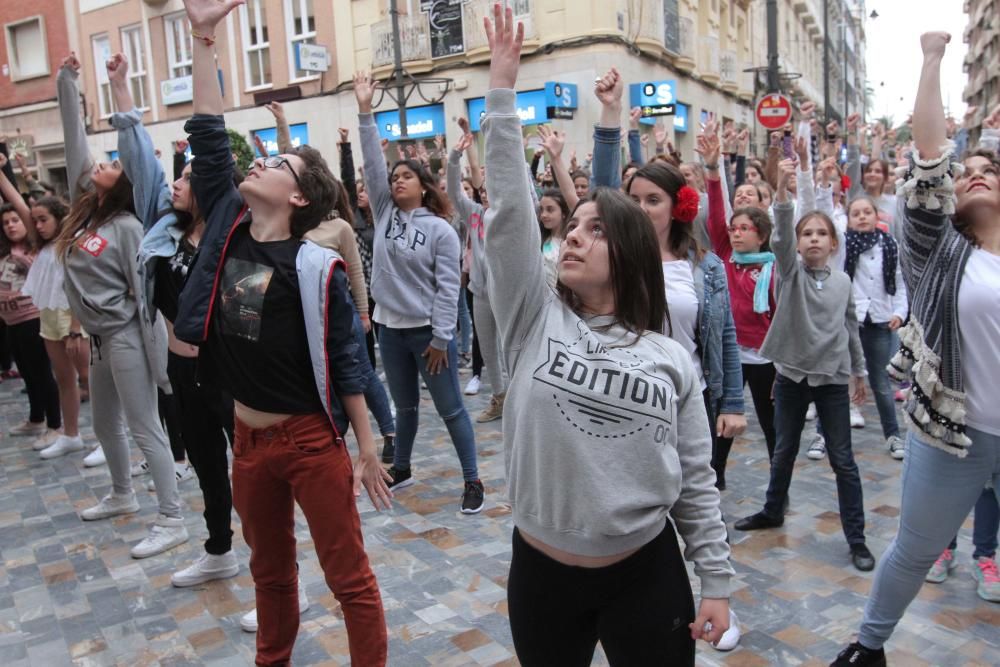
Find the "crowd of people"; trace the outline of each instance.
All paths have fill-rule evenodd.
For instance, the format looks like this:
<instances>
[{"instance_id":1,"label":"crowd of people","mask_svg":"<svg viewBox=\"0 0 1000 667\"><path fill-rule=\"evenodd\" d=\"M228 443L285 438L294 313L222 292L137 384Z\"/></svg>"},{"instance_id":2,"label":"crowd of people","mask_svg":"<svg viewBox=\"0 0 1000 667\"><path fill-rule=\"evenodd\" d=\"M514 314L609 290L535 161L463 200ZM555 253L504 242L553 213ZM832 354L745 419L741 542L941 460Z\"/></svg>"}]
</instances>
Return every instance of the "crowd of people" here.
<instances>
[{"instance_id":1,"label":"crowd of people","mask_svg":"<svg viewBox=\"0 0 1000 667\"><path fill-rule=\"evenodd\" d=\"M790 505L789 488L807 419L817 420L807 458L831 461L849 560L860 572L876 569L876 558L866 545L862 480L851 445L869 387L879 414L886 455L903 462L900 531L879 562L857 641L843 650L832 665L885 665L883 646L924 581L943 582L956 564L955 534L974 506L974 574L981 598L1000 603L997 548L1000 422L988 399L1000 350L1000 109L989 115L978 147L943 112L939 77L948 34L922 35L924 59L908 143L856 116L823 125L811 103L801 105L796 123L770 135L765 156L751 153L749 130L708 118L689 157L675 151L661 125L641 133L637 108L622 127L624 79L614 67L594 82L600 114L588 160L564 159L565 134L539 126L540 149L529 156L514 101L523 30L499 4L484 26L492 54L481 142L463 118L454 148L417 146L389 157L371 111L377 84L366 71L353 77L363 169L356 171L348 129L339 130L339 180L316 148L292 146L283 107L272 102L280 152L236 165L214 63L215 28L240 0L184 0L193 36L194 114L174 148L174 175L169 181L130 92L124 55L105 63L117 110L118 159L95 163L88 149L78 98L79 60L70 54L57 75L70 192L60 199L1 144L0 315L9 356L2 377L23 377L30 416L10 434L31 437L42 460L86 450L79 428L80 402L90 400L97 446L82 459L85 466L107 465L112 491L80 516L89 522L140 511L132 479L149 472L159 508L147 536L131 548L133 558L153 557L189 541L177 484L196 476L205 501L205 553L171 578L181 588L237 575L231 512L236 509L249 550L257 608L240 619L244 629L257 632L257 665L288 664L307 599L298 579L293 508L302 508L326 582L342 607L353 665L385 665L388 636L379 588L365 552L357 501L364 490L377 510L392 508L394 493L412 484L421 387L427 390L455 448L463 480L459 511L474 516L486 506L473 424L462 397L488 387L491 400L476 422L503 420L507 495L515 523L507 593L513 646L522 665L589 665L599 641L611 664L694 664L696 639L728 651L739 642L739 619L730 605L731 547L720 504L732 442L746 430L746 385L770 460L770 480L761 511L733 522L738 532L779 528ZM701 581L699 607L694 606L685 557ZM18 161L28 193L19 192L10 160ZM471 365L471 378L463 390L458 369ZM132 463L129 434L143 456ZM352 460L347 431L359 448Z\"/></svg>"}]
</instances>

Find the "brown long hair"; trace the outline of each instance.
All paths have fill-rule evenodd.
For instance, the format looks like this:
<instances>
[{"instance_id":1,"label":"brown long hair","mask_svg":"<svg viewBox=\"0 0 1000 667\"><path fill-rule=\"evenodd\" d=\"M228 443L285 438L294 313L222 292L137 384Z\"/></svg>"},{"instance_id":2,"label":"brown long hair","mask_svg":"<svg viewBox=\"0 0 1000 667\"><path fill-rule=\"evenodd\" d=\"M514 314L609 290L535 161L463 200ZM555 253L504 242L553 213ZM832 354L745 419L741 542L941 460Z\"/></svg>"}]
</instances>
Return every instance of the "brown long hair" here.
<instances>
[{"instance_id":1,"label":"brown long hair","mask_svg":"<svg viewBox=\"0 0 1000 667\"><path fill-rule=\"evenodd\" d=\"M646 179L662 190L670 197L672 204L676 207L678 194L681 188L687 184L683 175L677 167L665 161L658 161L645 164L632 176L627 185L626 192L630 194L632 185L638 177ZM670 251L679 258L686 258L693 249L696 262L701 262L707 252L701 246L694 231L693 223L684 223L672 219L668 236L668 242Z\"/></svg>"},{"instance_id":2,"label":"brown long hair","mask_svg":"<svg viewBox=\"0 0 1000 667\"><path fill-rule=\"evenodd\" d=\"M392 176L399 167L404 166L416 174L425 193L422 199L421 204L437 216L446 220L450 220L453 214L453 208L447 195L438 186L437 180L421 162L413 159L404 159L396 162L389 172L390 189Z\"/></svg>"},{"instance_id":3,"label":"brown long hair","mask_svg":"<svg viewBox=\"0 0 1000 667\"><path fill-rule=\"evenodd\" d=\"M608 246L609 258L609 272L615 304L615 315L619 323L634 333L641 334L645 331L662 331L666 320L666 300L663 274L657 238L652 223L639 205L618 190L602 187L593 191L590 198L579 202L573 213L584 203L593 202L596 206ZM562 300L574 310L580 309L580 301L568 287L558 281L557 291Z\"/></svg>"},{"instance_id":4,"label":"brown long hair","mask_svg":"<svg viewBox=\"0 0 1000 667\"><path fill-rule=\"evenodd\" d=\"M47 242L39 236L39 248L43 247L49 243L57 240L66 219L69 209L66 203L62 198L50 195L46 195L37 200L32 208L39 207L46 209L51 216L57 221L58 230L55 236Z\"/></svg>"},{"instance_id":5,"label":"brown long hair","mask_svg":"<svg viewBox=\"0 0 1000 667\"><path fill-rule=\"evenodd\" d=\"M972 224L972 220L970 216L963 215L957 212L952 219L953 227L971 244L977 248L981 246L981 242L975 234ZM990 150L980 148L967 152L962 158L963 166L965 161L973 157L981 157L990 161L994 167L1000 168L1000 158L997 154Z\"/></svg>"},{"instance_id":6,"label":"brown long hair","mask_svg":"<svg viewBox=\"0 0 1000 667\"><path fill-rule=\"evenodd\" d=\"M28 254L33 254L37 252L40 247L37 231L30 220L21 220L26 232L26 236L23 242L26 247ZM5 257L11 254L13 246L4 229L0 235L0 257ZM20 219L20 215L15 207L11 203L5 202L0 205L0 224L2 224L2 217L9 213L14 213Z\"/></svg>"},{"instance_id":7,"label":"brown long hair","mask_svg":"<svg viewBox=\"0 0 1000 667\"><path fill-rule=\"evenodd\" d=\"M132 183L123 171L113 186L101 198L95 189L84 192L72 205L56 240L56 255L63 259L79 234L85 231L95 231L119 214L125 212L135 215Z\"/></svg>"}]
</instances>

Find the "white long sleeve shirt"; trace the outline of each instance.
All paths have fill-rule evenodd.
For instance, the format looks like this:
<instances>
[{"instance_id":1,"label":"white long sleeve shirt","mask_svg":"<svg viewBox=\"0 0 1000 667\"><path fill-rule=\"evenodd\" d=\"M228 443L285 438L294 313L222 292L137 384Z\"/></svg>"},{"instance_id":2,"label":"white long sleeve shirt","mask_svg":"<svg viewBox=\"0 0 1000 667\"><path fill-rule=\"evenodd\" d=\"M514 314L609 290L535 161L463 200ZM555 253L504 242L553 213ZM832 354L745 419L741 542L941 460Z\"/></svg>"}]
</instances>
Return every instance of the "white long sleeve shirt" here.
<instances>
[{"instance_id":1,"label":"white long sleeve shirt","mask_svg":"<svg viewBox=\"0 0 1000 667\"><path fill-rule=\"evenodd\" d=\"M859 324L866 321L867 315L873 323L888 323L894 316L905 322L908 313L907 295L899 260L896 264L895 279L896 289L894 295L888 294L885 288L883 273L883 242L881 239L876 245L859 255L856 265L853 281L853 294Z\"/></svg>"}]
</instances>

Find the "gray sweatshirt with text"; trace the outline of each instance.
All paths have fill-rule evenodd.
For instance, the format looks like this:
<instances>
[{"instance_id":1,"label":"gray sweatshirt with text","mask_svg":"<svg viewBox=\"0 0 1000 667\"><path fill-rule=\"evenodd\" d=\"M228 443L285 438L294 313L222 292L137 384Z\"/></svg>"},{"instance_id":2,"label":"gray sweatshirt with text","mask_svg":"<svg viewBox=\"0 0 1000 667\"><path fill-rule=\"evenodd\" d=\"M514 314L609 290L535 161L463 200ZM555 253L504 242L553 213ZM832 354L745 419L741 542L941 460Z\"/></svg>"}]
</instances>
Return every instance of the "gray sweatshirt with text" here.
<instances>
[{"instance_id":1,"label":"gray sweatshirt with text","mask_svg":"<svg viewBox=\"0 0 1000 667\"><path fill-rule=\"evenodd\" d=\"M487 181L492 203L486 214L486 255L489 266L488 287L511 380L503 421L508 491L517 528L548 545L573 554L595 557L615 555L643 546L664 530L669 514L685 543L685 556L695 564L703 598L727 598L732 570L711 460L711 439L700 384L689 355L674 341L658 333L630 334L610 316L582 317L561 300L545 281L539 231L524 163L522 136L513 89L488 92L485 118Z\"/></svg>"}]
</instances>

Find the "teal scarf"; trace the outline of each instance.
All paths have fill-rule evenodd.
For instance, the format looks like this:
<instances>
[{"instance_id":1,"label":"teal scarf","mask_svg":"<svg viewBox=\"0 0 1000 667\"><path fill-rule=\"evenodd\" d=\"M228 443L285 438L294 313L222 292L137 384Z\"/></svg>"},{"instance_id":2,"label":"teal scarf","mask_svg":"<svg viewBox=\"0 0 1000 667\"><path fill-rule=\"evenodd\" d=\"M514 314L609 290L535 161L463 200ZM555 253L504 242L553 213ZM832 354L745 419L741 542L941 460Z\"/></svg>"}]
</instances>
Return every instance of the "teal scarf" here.
<instances>
[{"instance_id":1,"label":"teal scarf","mask_svg":"<svg viewBox=\"0 0 1000 667\"><path fill-rule=\"evenodd\" d=\"M776 258L773 252L742 253L732 252L732 261L739 265L752 265L759 264L763 266L757 279L754 294L754 313L766 313L770 311L769 296L769 291L774 263Z\"/></svg>"}]
</instances>

